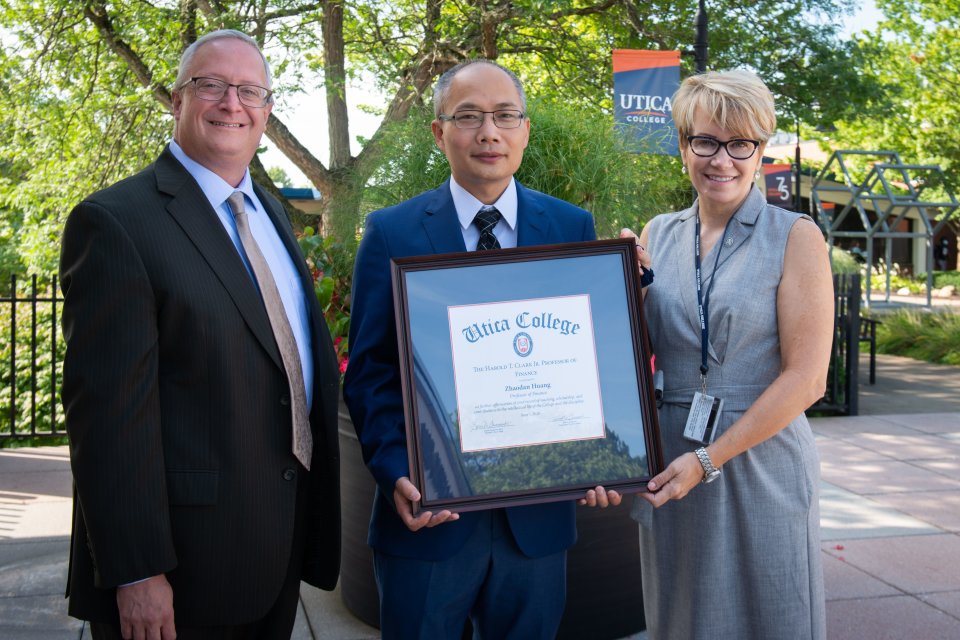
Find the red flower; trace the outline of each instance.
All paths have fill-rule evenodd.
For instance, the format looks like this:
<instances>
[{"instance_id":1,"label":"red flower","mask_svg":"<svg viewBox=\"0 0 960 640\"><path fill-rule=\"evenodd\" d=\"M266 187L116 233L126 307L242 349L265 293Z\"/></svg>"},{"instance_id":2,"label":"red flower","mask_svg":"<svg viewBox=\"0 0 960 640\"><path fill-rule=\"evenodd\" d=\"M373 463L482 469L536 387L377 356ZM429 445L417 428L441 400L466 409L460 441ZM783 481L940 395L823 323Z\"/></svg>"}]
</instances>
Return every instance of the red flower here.
<instances>
[{"instance_id":1,"label":"red flower","mask_svg":"<svg viewBox=\"0 0 960 640\"><path fill-rule=\"evenodd\" d=\"M345 374L347 370L349 357L344 357L340 360L339 371L341 374Z\"/></svg>"}]
</instances>

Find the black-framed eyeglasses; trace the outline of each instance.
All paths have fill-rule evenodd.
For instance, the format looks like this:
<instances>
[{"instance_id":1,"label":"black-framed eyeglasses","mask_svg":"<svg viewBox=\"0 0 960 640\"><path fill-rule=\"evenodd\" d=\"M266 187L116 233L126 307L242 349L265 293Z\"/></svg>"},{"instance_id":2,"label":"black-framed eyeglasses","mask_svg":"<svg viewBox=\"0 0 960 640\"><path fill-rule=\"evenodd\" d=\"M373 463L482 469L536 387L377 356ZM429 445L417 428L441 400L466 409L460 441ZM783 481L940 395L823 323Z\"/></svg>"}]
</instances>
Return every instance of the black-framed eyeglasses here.
<instances>
[{"instance_id":1,"label":"black-framed eyeglasses","mask_svg":"<svg viewBox=\"0 0 960 640\"><path fill-rule=\"evenodd\" d=\"M722 146L731 158L739 160L746 160L753 156L760 144L759 140L745 139L731 139L724 142L708 136L688 136L687 140L690 150L696 155L702 157L711 157L717 154Z\"/></svg>"},{"instance_id":2,"label":"black-framed eyeglasses","mask_svg":"<svg viewBox=\"0 0 960 640\"><path fill-rule=\"evenodd\" d=\"M194 84L197 97L204 100L213 101L220 101L230 87L236 87L239 102L247 107L262 108L268 104L273 93L271 90L256 85L244 84L232 84L215 78L203 77L193 77L189 80Z\"/></svg>"},{"instance_id":3,"label":"black-framed eyeglasses","mask_svg":"<svg viewBox=\"0 0 960 640\"><path fill-rule=\"evenodd\" d=\"M486 114L491 114L496 127L503 129L511 129L518 128L526 116L522 111L511 109L501 109L493 111L469 110L460 110L452 115L440 114L437 119L446 122L451 120L458 129L476 129L482 127Z\"/></svg>"}]
</instances>

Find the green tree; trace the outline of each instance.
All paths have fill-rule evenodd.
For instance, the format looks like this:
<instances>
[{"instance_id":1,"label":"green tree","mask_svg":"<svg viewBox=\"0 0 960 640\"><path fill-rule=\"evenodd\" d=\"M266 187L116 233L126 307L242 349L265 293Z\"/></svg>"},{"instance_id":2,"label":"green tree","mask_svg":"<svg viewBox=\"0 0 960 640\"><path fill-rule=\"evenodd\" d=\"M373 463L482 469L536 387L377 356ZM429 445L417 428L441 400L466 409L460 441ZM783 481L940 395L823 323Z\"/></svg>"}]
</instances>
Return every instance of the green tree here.
<instances>
[{"instance_id":1,"label":"green tree","mask_svg":"<svg viewBox=\"0 0 960 640\"><path fill-rule=\"evenodd\" d=\"M872 97L860 112L838 122L834 137L842 148L897 151L904 162L919 164L939 164L945 173L947 186L956 194L960 189L960 138L955 134L960 114L960 0L878 0L877 5L886 17L875 30L858 35L856 56L862 74L884 90Z\"/></svg>"},{"instance_id":2,"label":"green tree","mask_svg":"<svg viewBox=\"0 0 960 640\"><path fill-rule=\"evenodd\" d=\"M596 106L580 107L554 101L534 99L527 104L531 124L530 140L516 178L525 185L593 211L599 238L616 237L622 227L638 229L654 215L688 206L690 199L690 182L680 173L678 159L667 156L637 155L625 152L606 112ZM386 160L370 178L363 193L361 210L366 212L399 202L440 184L450 175L446 159L436 146L429 127L434 113L426 108L412 110L408 119L389 128L382 148Z\"/></svg>"},{"instance_id":3,"label":"green tree","mask_svg":"<svg viewBox=\"0 0 960 640\"><path fill-rule=\"evenodd\" d=\"M10 289L11 275L22 273L24 269L17 252L15 239L22 225L19 214L15 211L0 211L0 295L9 295Z\"/></svg>"},{"instance_id":4,"label":"green tree","mask_svg":"<svg viewBox=\"0 0 960 640\"><path fill-rule=\"evenodd\" d=\"M282 107L273 111L266 134L324 196L326 233L349 239L355 235L365 181L388 159L381 150L390 124L405 120L413 107L425 101L436 76L464 59L479 56L496 59L518 70L534 95L548 96L575 106L610 111L610 51L614 48L688 49L692 41L696 2L605 0L480 0L476 2L341 0L0 0L0 26L5 31L0 63L0 159L11 165L0 180L0 205L19 210L24 217L19 249L32 269L53 268L59 230L69 207L85 194L133 172L154 157L170 134L170 91L179 54L199 34L218 27L235 27L251 33L263 46L274 66L278 95L323 89L329 126L330 156L323 162L292 133L282 120ZM849 6L849 0L758 1L718 0L710 3L711 67L747 66L757 69L800 117L811 117L809 88L831 73L844 89L842 99L820 91L819 111L834 114L856 105L860 80L854 71L841 63L848 51L836 38L837 19ZM356 155L351 154L346 94L353 83L372 80L383 95L382 124ZM256 159L251 167L256 179L270 185L264 169ZM309 221L289 209L297 227Z\"/></svg>"},{"instance_id":5,"label":"green tree","mask_svg":"<svg viewBox=\"0 0 960 640\"><path fill-rule=\"evenodd\" d=\"M267 169L267 173L273 183L279 188L292 186L292 180L284 169L280 167L271 167Z\"/></svg>"},{"instance_id":6,"label":"green tree","mask_svg":"<svg viewBox=\"0 0 960 640\"><path fill-rule=\"evenodd\" d=\"M10 290L8 282L3 293L4 297L17 297L20 301L0 303L0 362L6 364L15 362L15 367L5 366L0 368L0 434L24 436L30 433L31 424L37 433L64 432L64 417L60 402L60 387L53 381L61 379L65 344L54 316L54 307L51 302L54 292L51 282L37 279L35 290L31 281L19 281L16 292ZM11 312L16 314L17 321L12 336L10 330L12 320Z\"/></svg>"}]
</instances>

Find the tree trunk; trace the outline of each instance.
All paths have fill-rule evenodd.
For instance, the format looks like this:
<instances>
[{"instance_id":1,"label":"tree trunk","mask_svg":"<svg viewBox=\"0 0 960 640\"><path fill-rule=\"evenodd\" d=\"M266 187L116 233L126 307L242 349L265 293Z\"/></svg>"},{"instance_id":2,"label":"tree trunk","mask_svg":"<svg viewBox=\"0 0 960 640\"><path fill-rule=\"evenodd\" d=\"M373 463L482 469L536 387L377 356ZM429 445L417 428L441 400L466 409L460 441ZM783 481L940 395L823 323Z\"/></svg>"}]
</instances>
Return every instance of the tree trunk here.
<instances>
[{"instance_id":1,"label":"tree trunk","mask_svg":"<svg viewBox=\"0 0 960 640\"><path fill-rule=\"evenodd\" d=\"M330 0L324 3L324 14L322 26L323 45L325 58L324 79L328 120L328 131L330 146L329 169L335 171L349 165L351 158L349 144L349 124L346 100L346 82L343 29L343 0Z\"/></svg>"}]
</instances>

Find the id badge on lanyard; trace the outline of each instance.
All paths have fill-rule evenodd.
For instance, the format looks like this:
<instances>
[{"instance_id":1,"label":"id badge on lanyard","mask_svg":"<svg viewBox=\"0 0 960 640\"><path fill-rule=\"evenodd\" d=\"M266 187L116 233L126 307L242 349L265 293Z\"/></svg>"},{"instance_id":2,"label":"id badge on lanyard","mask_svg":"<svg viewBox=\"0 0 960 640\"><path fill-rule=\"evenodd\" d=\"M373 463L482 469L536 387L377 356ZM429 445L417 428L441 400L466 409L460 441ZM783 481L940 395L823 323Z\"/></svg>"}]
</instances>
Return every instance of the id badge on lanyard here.
<instances>
[{"instance_id":1,"label":"id badge on lanyard","mask_svg":"<svg viewBox=\"0 0 960 640\"><path fill-rule=\"evenodd\" d=\"M706 394L706 382L709 369L708 362L709 328L708 310L710 293L717 278L720 254L732 217L728 220L717 248L712 280L704 296L702 289L702 276L700 252L700 218L698 213L696 218L695 239L695 268L699 319L701 331L701 363L700 367L701 391L695 393L690 408L683 434L686 439L705 445L712 443L716 435L718 421L723 407L723 399Z\"/></svg>"},{"instance_id":2,"label":"id badge on lanyard","mask_svg":"<svg viewBox=\"0 0 960 640\"><path fill-rule=\"evenodd\" d=\"M701 392L696 392L693 398L683 434L686 439L705 445L712 443L715 437L718 420L723 407L723 398L711 396Z\"/></svg>"}]
</instances>

